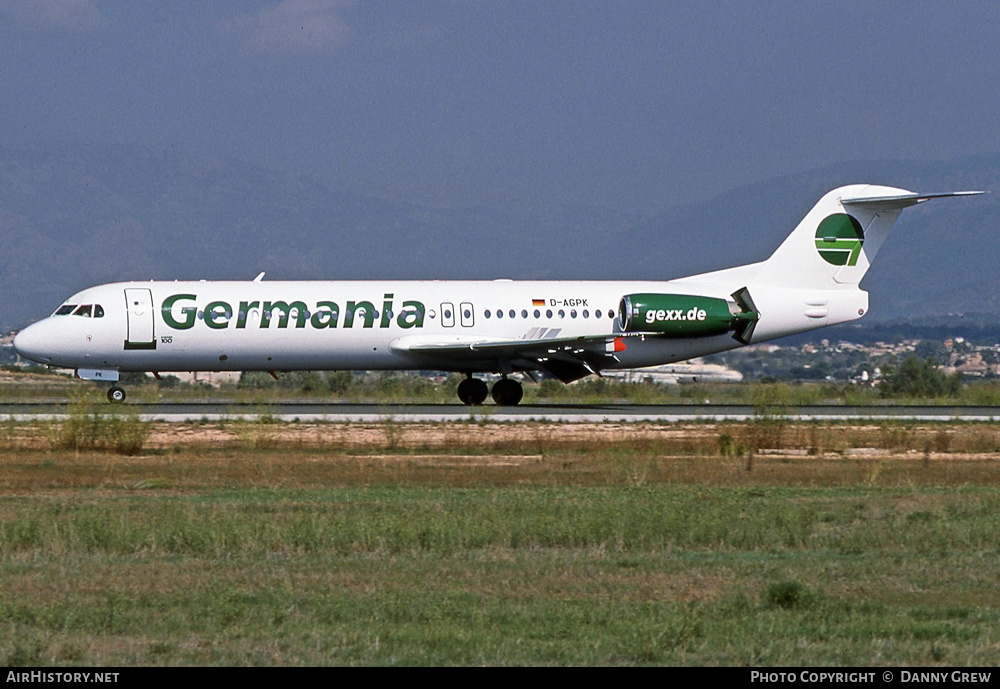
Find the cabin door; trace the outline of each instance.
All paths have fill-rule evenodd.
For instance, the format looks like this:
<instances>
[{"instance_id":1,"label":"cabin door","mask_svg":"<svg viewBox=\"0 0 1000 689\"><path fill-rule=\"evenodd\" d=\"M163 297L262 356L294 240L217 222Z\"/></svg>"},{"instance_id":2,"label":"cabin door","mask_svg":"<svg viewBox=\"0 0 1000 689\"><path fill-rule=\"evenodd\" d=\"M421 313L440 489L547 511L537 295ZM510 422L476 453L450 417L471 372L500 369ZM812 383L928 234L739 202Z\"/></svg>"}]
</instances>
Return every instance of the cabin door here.
<instances>
[{"instance_id":1,"label":"cabin door","mask_svg":"<svg viewBox=\"0 0 1000 689\"><path fill-rule=\"evenodd\" d=\"M155 349L153 308L151 290L146 288L131 288L125 290L125 294L127 309L127 333L124 348L129 349Z\"/></svg>"}]
</instances>

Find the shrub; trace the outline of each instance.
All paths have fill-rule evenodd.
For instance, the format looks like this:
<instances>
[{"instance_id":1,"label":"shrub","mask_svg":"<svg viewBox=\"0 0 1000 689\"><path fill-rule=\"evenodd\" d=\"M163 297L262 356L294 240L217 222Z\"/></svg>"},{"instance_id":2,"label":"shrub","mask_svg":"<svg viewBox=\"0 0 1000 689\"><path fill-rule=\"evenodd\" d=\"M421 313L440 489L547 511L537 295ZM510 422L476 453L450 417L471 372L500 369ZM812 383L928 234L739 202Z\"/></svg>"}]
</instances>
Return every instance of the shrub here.
<instances>
[{"instance_id":1,"label":"shrub","mask_svg":"<svg viewBox=\"0 0 1000 689\"><path fill-rule=\"evenodd\" d=\"M116 409L110 413L100 413L93 405L77 404L70 408L68 418L56 426L50 436L50 442L54 449L60 449L77 451L84 450L106 450L121 455L133 456L141 453L150 434L150 425L139 418L137 414L126 409Z\"/></svg>"},{"instance_id":2,"label":"shrub","mask_svg":"<svg viewBox=\"0 0 1000 689\"><path fill-rule=\"evenodd\" d=\"M769 584L766 589L764 598L767 605L772 608L793 609L807 607L815 603L815 596L808 587L798 581L792 580L785 580Z\"/></svg>"},{"instance_id":3,"label":"shrub","mask_svg":"<svg viewBox=\"0 0 1000 689\"><path fill-rule=\"evenodd\" d=\"M909 397L928 398L948 396L953 397L958 395L962 388L962 375L959 371L947 376L931 358L923 359L910 355L897 367L886 367L879 388L880 393L885 397Z\"/></svg>"}]
</instances>

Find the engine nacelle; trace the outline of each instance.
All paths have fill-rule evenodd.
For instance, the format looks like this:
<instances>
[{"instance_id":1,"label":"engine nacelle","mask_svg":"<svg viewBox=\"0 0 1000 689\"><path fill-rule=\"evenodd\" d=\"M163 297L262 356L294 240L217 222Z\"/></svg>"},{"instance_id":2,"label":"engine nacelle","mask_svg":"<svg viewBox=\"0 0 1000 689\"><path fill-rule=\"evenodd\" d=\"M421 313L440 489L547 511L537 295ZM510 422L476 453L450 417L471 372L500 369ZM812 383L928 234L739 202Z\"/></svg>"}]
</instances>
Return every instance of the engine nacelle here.
<instances>
[{"instance_id":1,"label":"engine nacelle","mask_svg":"<svg viewBox=\"0 0 1000 689\"><path fill-rule=\"evenodd\" d=\"M694 295L645 293L627 295L622 298L619 308L619 325L624 333L652 333L668 337L689 338L706 337L733 332L735 338L742 342L748 341L759 316L745 289L733 294L734 301L719 298Z\"/></svg>"}]
</instances>

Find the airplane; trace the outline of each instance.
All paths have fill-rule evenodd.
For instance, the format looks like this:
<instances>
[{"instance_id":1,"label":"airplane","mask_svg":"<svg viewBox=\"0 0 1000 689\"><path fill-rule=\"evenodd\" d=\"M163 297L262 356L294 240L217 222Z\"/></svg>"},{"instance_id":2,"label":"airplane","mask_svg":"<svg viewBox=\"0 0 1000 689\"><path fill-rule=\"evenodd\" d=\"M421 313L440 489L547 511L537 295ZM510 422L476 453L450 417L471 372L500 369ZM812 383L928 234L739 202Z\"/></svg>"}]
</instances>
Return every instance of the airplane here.
<instances>
[{"instance_id":1,"label":"airplane","mask_svg":"<svg viewBox=\"0 0 1000 689\"><path fill-rule=\"evenodd\" d=\"M868 310L868 293L858 287L902 210L931 199L979 194L975 191L920 194L893 187L860 184L840 187L825 194L769 258L759 262L667 281L263 281L263 272L251 281L172 281L122 282L91 287L72 296L50 316L18 332L13 344L19 356L54 367L72 368L80 379L111 382L108 400L123 403L127 392L117 384L123 372L206 371L266 371L274 374L296 370L438 370L466 374L456 392L464 405L482 405L489 393L498 406L517 405L524 389L511 373L552 376L566 383L605 371L668 364L861 318ZM491 388L474 374L500 374Z\"/></svg>"}]
</instances>

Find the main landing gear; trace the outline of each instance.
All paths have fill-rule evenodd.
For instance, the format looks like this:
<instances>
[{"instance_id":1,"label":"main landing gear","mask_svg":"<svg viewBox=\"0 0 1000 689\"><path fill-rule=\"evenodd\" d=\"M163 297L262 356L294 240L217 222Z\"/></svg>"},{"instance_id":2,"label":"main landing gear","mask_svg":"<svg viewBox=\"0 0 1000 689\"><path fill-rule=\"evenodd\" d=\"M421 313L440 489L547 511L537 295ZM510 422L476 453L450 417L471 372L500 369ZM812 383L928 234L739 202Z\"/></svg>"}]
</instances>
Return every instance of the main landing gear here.
<instances>
[{"instance_id":1,"label":"main landing gear","mask_svg":"<svg viewBox=\"0 0 1000 689\"><path fill-rule=\"evenodd\" d=\"M504 376L494 384L490 393L495 403L499 406L516 406L523 397L523 389L520 383ZM466 406L480 406L486 399L488 392L487 383L470 375L459 384L457 392L459 398Z\"/></svg>"},{"instance_id":2,"label":"main landing gear","mask_svg":"<svg viewBox=\"0 0 1000 689\"><path fill-rule=\"evenodd\" d=\"M124 402L126 398L126 391L117 385L110 388L107 393L107 397L110 403L117 404Z\"/></svg>"},{"instance_id":3,"label":"main landing gear","mask_svg":"<svg viewBox=\"0 0 1000 689\"><path fill-rule=\"evenodd\" d=\"M523 396L523 389L521 385L518 381L512 380L504 376L494 384L491 391L491 395L495 403L499 406L516 406L521 400Z\"/></svg>"},{"instance_id":4,"label":"main landing gear","mask_svg":"<svg viewBox=\"0 0 1000 689\"><path fill-rule=\"evenodd\" d=\"M457 391L458 396L461 402L468 406L477 406L482 404L485 400L488 394L488 388L485 382L479 379L474 378L470 375L459 384Z\"/></svg>"}]
</instances>

